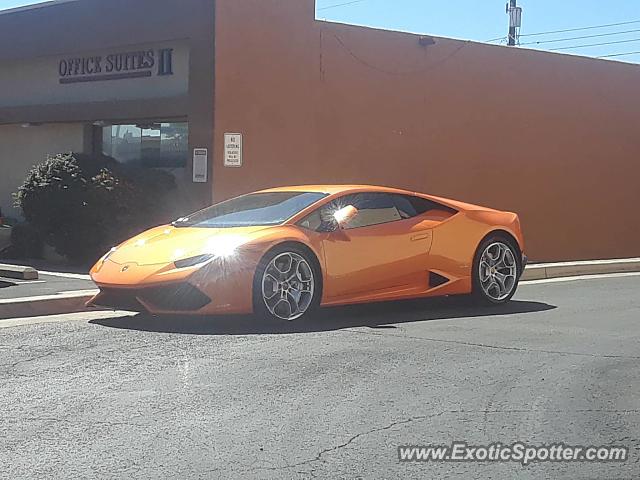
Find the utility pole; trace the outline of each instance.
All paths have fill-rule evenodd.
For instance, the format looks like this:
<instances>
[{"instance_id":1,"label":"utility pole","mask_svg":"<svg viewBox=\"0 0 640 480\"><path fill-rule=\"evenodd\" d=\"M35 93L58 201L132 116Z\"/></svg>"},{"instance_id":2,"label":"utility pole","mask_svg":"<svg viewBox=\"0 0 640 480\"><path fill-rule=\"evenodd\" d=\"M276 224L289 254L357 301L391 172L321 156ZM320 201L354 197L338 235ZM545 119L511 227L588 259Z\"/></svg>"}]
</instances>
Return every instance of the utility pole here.
<instances>
[{"instance_id":1,"label":"utility pole","mask_svg":"<svg viewBox=\"0 0 640 480\"><path fill-rule=\"evenodd\" d=\"M516 46L516 28L513 21L511 21L512 17L511 13L517 6L517 0L510 0L510 4L507 9L507 13L508 13L510 17L510 21L508 37L508 46Z\"/></svg>"},{"instance_id":2,"label":"utility pole","mask_svg":"<svg viewBox=\"0 0 640 480\"><path fill-rule=\"evenodd\" d=\"M510 0L506 7L506 11L509 16L509 23L508 46L515 46L518 42L519 38L519 29L521 25L522 8L517 6L517 0Z\"/></svg>"}]
</instances>

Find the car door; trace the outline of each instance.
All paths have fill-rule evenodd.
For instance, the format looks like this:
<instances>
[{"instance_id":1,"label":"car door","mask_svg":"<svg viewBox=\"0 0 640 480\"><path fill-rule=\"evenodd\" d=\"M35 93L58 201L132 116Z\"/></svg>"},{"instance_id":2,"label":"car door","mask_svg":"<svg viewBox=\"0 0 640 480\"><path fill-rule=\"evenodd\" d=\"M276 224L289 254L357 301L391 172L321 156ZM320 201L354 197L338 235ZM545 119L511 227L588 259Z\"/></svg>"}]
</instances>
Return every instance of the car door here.
<instances>
[{"instance_id":1,"label":"car door","mask_svg":"<svg viewBox=\"0 0 640 480\"><path fill-rule=\"evenodd\" d=\"M377 192L350 195L340 198L325 208L324 217L330 216L331 211L351 204L358 209L358 214L345 228L326 233L323 239L326 272L325 295L327 302L346 300L363 296L374 298L391 297L414 291L425 291L428 287L427 262L432 239L431 223L427 227L419 217L402 207L401 196Z\"/></svg>"}]
</instances>

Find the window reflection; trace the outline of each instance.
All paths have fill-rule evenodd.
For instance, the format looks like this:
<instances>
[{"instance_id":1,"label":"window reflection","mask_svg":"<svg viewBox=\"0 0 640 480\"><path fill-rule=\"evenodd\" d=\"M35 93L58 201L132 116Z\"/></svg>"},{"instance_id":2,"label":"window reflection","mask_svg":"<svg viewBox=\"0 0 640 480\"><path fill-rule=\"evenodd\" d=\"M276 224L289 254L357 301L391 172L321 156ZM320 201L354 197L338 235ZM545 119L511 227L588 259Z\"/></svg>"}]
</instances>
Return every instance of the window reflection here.
<instances>
[{"instance_id":1,"label":"window reflection","mask_svg":"<svg viewBox=\"0 0 640 480\"><path fill-rule=\"evenodd\" d=\"M186 166L188 155L188 123L169 123L127 124L113 125L103 128L103 153L123 163L151 168L181 168Z\"/></svg>"}]
</instances>

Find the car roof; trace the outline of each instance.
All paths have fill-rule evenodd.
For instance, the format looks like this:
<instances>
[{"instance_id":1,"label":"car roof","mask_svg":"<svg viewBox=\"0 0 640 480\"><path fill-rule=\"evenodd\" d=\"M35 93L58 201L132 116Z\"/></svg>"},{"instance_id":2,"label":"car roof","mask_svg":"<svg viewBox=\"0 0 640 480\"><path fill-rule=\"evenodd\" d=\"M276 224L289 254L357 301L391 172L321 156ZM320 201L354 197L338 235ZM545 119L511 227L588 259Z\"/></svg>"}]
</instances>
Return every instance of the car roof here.
<instances>
[{"instance_id":1,"label":"car roof","mask_svg":"<svg viewBox=\"0 0 640 480\"><path fill-rule=\"evenodd\" d=\"M472 210L497 211L491 208L424 193L413 191L389 187L369 185L345 184L343 185L320 184L316 185L285 186L267 189L255 193L278 192L311 192L324 193L332 196L341 194L365 192L377 192L415 195L426 198L457 210L464 210L468 211Z\"/></svg>"},{"instance_id":2,"label":"car roof","mask_svg":"<svg viewBox=\"0 0 640 480\"><path fill-rule=\"evenodd\" d=\"M331 195L343 193L356 192L364 192L362 191L373 192L404 193L409 194L414 193L409 191L395 188L369 185L300 185L296 186L289 186L277 187L263 190L257 193L276 192L312 192L323 193Z\"/></svg>"}]
</instances>

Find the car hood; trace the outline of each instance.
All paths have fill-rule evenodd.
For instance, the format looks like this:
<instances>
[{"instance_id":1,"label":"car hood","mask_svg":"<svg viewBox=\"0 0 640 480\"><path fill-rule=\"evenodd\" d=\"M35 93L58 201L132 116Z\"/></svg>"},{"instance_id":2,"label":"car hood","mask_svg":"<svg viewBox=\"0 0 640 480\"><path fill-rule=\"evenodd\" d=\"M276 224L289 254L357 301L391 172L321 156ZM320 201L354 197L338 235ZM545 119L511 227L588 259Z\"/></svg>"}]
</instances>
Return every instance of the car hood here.
<instances>
[{"instance_id":1,"label":"car hood","mask_svg":"<svg viewBox=\"0 0 640 480\"><path fill-rule=\"evenodd\" d=\"M227 245L241 246L261 236L257 233L270 228L263 226L258 226L223 228L176 227L168 225L155 228L136 236L117 247L109 257L110 261L120 264L154 265L170 263L175 261L209 253L213 253L217 245Z\"/></svg>"}]
</instances>

